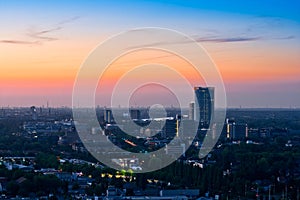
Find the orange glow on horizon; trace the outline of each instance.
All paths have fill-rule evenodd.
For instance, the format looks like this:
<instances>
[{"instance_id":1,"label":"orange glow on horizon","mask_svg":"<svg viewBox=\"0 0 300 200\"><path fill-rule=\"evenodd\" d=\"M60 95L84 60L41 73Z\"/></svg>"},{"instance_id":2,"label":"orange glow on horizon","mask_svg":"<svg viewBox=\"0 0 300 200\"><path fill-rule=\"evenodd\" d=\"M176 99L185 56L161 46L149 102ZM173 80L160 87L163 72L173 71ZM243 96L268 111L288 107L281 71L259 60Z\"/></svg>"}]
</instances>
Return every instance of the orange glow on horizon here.
<instances>
[{"instance_id":1,"label":"orange glow on horizon","mask_svg":"<svg viewBox=\"0 0 300 200\"><path fill-rule=\"evenodd\" d=\"M98 42L96 38L88 40L80 40L76 43L73 41L64 41L49 43L47 45L35 46L18 46L4 45L0 46L0 63L1 67L0 80L0 92L2 96L16 96L25 94L38 95L44 96L49 94L64 93L71 96L74 82L78 71L84 60L95 46ZM300 67L297 53L299 52L298 48L293 51L282 48L264 47L266 46L257 47L252 44L231 44L205 43L204 46L219 69L225 83L240 84L241 89L245 83L257 82L299 81ZM104 77L99 83L101 87L97 91L104 89L103 93L108 93L113 87L121 76L133 67L153 62L170 66L186 77L192 85L204 85L204 82L200 75L184 60L167 52L148 50L143 50L126 55L116 60L106 72ZM168 74L162 74L158 72L151 75L166 78ZM143 79L143 76L151 76L148 74L142 74L136 79ZM175 84L176 80L169 80ZM240 49L242 45L243 50Z\"/></svg>"}]
</instances>

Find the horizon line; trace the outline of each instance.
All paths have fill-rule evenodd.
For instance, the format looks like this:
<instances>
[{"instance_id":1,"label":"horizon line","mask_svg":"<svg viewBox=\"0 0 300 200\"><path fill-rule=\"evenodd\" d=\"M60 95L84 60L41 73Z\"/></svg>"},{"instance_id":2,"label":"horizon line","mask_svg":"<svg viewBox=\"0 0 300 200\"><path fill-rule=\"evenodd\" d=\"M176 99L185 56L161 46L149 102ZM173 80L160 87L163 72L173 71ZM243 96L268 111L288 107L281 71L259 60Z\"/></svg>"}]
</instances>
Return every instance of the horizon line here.
<instances>
[{"instance_id":1,"label":"horizon line","mask_svg":"<svg viewBox=\"0 0 300 200\"><path fill-rule=\"evenodd\" d=\"M57 109L57 108L76 109L86 109L101 108L112 109L110 108L117 109L128 109L126 108L133 109L146 109L152 106L140 106L124 107L126 106L115 107L103 106L97 105L94 107L75 107L63 105L61 106L50 106L46 107L42 105L42 106L35 105L27 106L12 106L8 105L6 106L0 106L1 109L16 109L29 108L33 106L34 106L37 108L45 108L43 109L52 108ZM225 108L218 107L214 108L217 110L220 109L235 110L254 109L265 109L263 110L270 109L278 109L278 110L282 109L295 110L299 109L300 111L300 106L291 106L271 107L266 107L256 106L258 107L252 106L239 106L237 107L229 106ZM170 109L180 109L180 107L171 106L168 106L163 108ZM182 107L182 109L189 109L188 105L187 107Z\"/></svg>"}]
</instances>

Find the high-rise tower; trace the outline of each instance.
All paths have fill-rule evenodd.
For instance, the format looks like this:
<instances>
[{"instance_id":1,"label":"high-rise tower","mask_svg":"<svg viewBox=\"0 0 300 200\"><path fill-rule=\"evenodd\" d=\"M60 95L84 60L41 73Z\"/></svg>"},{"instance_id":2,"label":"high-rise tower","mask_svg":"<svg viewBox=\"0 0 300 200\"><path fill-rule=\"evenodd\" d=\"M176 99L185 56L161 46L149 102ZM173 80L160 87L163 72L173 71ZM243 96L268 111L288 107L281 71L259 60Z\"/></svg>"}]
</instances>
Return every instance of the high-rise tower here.
<instances>
[{"instance_id":1,"label":"high-rise tower","mask_svg":"<svg viewBox=\"0 0 300 200\"><path fill-rule=\"evenodd\" d=\"M195 113L194 115L195 110L194 112L195 108L194 110L195 104L195 102L190 102L189 107L189 118L190 120L194 120L194 117Z\"/></svg>"},{"instance_id":2,"label":"high-rise tower","mask_svg":"<svg viewBox=\"0 0 300 200\"><path fill-rule=\"evenodd\" d=\"M194 87L195 98L194 119L197 121L199 121L199 128L209 128L210 123L213 118L214 110L214 87Z\"/></svg>"}]
</instances>

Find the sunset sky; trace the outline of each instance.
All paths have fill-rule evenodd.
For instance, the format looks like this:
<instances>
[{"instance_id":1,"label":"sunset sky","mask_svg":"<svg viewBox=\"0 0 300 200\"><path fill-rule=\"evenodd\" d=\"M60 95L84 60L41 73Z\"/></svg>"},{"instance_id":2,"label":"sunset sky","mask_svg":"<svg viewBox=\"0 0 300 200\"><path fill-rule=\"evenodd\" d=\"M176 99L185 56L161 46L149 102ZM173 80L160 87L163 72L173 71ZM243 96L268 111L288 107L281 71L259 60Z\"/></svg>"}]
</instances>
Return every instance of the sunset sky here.
<instances>
[{"instance_id":1,"label":"sunset sky","mask_svg":"<svg viewBox=\"0 0 300 200\"><path fill-rule=\"evenodd\" d=\"M294 1L199 1L94 1L8 1L0 0L0 106L42 106L49 102L51 106L71 106L73 84L77 73L81 65L95 47L106 39L120 32L141 27L159 27L171 29L184 33L192 38L204 47L220 71L225 85L229 107L300 107L300 1ZM140 54L129 56L115 63L117 65L135 65L152 61L170 64L179 67L185 65L166 53L140 52ZM186 75L194 85L200 85L204 82L191 71L185 71ZM111 70L107 75L106 87L112 87L113 81L119 77ZM150 75L141 73L139 77ZM149 88L145 89L150 92Z\"/></svg>"}]
</instances>

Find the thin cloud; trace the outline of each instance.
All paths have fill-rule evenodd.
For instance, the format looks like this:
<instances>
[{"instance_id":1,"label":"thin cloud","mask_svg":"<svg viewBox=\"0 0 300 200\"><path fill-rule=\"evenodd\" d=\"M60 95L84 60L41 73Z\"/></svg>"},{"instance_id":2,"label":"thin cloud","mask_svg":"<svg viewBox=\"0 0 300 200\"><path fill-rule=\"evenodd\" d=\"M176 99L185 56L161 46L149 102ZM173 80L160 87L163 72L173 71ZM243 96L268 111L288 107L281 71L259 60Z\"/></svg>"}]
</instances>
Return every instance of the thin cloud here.
<instances>
[{"instance_id":1,"label":"thin cloud","mask_svg":"<svg viewBox=\"0 0 300 200\"><path fill-rule=\"evenodd\" d=\"M63 29L65 25L73 22L79 19L80 18L79 16L75 16L75 17L61 21L56 24L51 28L35 31L37 30L30 30L26 35L30 37L32 39L24 40L20 40L8 39L0 40L0 43L11 44L30 45L42 44L45 42L59 40L59 38L51 36L49 36L49 34L54 33Z\"/></svg>"},{"instance_id":2,"label":"thin cloud","mask_svg":"<svg viewBox=\"0 0 300 200\"><path fill-rule=\"evenodd\" d=\"M39 44L39 42L37 41L29 41L15 40L0 40L0 43L13 44L19 44L26 45L31 44L29 45L35 44Z\"/></svg>"},{"instance_id":3,"label":"thin cloud","mask_svg":"<svg viewBox=\"0 0 300 200\"><path fill-rule=\"evenodd\" d=\"M144 48L149 48L162 45L171 45L188 43L193 42L207 42L220 43L224 43L243 42L247 42L261 40L263 39L260 37L230 37L226 38L210 37L194 37L193 40L174 41L164 41L160 42L152 43L136 46L132 46L126 49Z\"/></svg>"},{"instance_id":4,"label":"thin cloud","mask_svg":"<svg viewBox=\"0 0 300 200\"><path fill-rule=\"evenodd\" d=\"M64 25L75 21L81 18L79 17L81 16L74 16L74 17L61 21L56 25Z\"/></svg>"},{"instance_id":5,"label":"thin cloud","mask_svg":"<svg viewBox=\"0 0 300 200\"><path fill-rule=\"evenodd\" d=\"M77 16L76 16L69 19L64 20L59 22L52 28L47 29L38 31L30 31L28 34L30 37L45 41L51 41L58 40L58 38L48 36L45 34L48 34L62 30L64 27L64 25L71 23L79 19L81 17Z\"/></svg>"},{"instance_id":6,"label":"thin cloud","mask_svg":"<svg viewBox=\"0 0 300 200\"><path fill-rule=\"evenodd\" d=\"M259 37L230 37L226 38L196 38L195 41L198 42L214 42L218 43L235 42L241 42L254 41L261 40L261 38Z\"/></svg>"},{"instance_id":7,"label":"thin cloud","mask_svg":"<svg viewBox=\"0 0 300 200\"><path fill-rule=\"evenodd\" d=\"M295 39L296 37L292 35L284 37L276 37L272 39L279 40L286 40Z\"/></svg>"},{"instance_id":8,"label":"thin cloud","mask_svg":"<svg viewBox=\"0 0 300 200\"><path fill-rule=\"evenodd\" d=\"M40 31L30 31L28 34L29 37L34 38L41 41L51 41L58 40L58 38L47 36L46 35L46 34L54 32L62 29L62 27L56 27L54 28L48 29Z\"/></svg>"},{"instance_id":9,"label":"thin cloud","mask_svg":"<svg viewBox=\"0 0 300 200\"><path fill-rule=\"evenodd\" d=\"M199 42L199 43L203 42L203 43L207 42L216 43L229 43L248 42L262 41L269 40L289 40L297 38L293 35L288 35L290 36L274 37L248 37L244 36L228 37L216 37L218 36L204 37L194 36L191 38L195 41L193 42ZM136 46L132 46L126 49L145 48L149 48L162 45L171 45L176 44L189 43L194 41L188 40L184 40L182 41L164 41L160 42L152 43Z\"/></svg>"}]
</instances>

